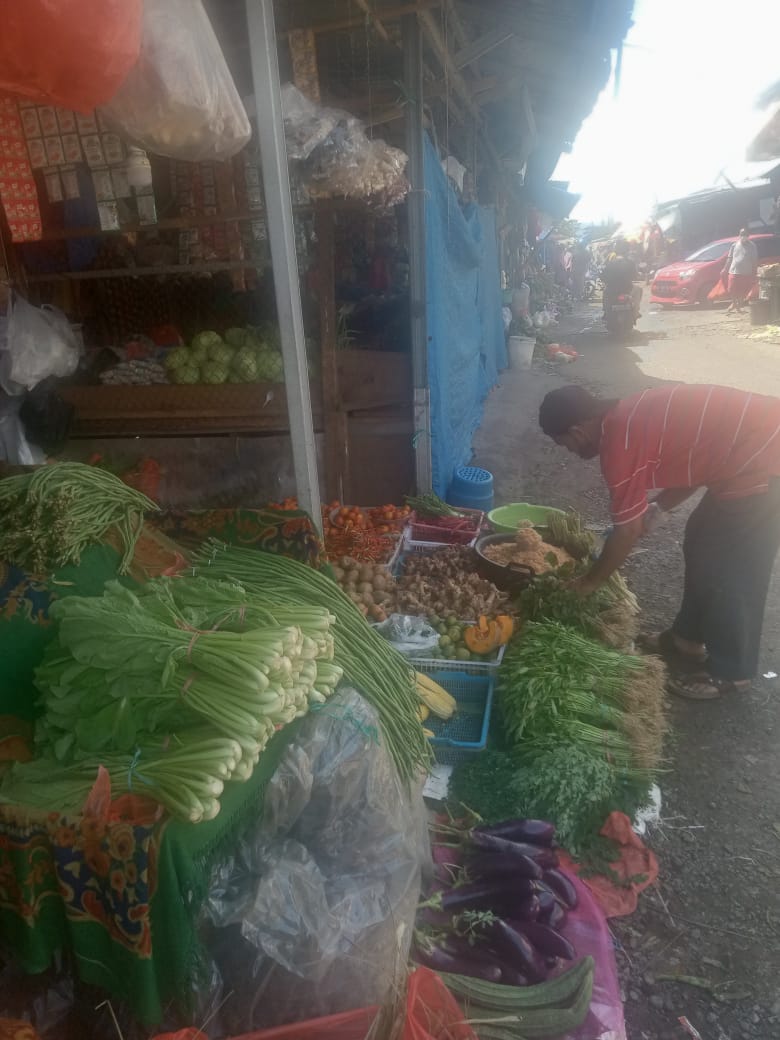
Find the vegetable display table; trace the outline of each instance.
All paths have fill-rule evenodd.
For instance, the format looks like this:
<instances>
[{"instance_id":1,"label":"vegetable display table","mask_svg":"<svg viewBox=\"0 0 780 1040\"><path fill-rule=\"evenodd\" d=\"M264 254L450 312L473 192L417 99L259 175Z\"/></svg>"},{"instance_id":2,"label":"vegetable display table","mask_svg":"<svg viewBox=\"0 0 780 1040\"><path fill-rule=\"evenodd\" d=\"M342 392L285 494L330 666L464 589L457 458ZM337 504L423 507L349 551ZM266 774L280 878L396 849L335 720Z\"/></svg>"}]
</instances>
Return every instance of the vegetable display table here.
<instances>
[{"instance_id":1,"label":"vegetable display table","mask_svg":"<svg viewBox=\"0 0 780 1040\"><path fill-rule=\"evenodd\" d=\"M222 810L214 820L194 825L160 819L148 812L139 814L140 798L119 799L109 817L60 813L55 805L41 814L0 805L0 935L21 967L30 974L46 971L59 949L73 954L80 980L103 987L113 998L126 1000L139 1020L151 1024L160 1021L164 1004L173 999L186 1000L198 968L197 914L207 891L210 870L232 845L243 825L262 811L264 787L297 729L295 722L282 729L268 745L249 781L229 785L222 798ZM0 739L19 732L19 719L35 718L33 673L55 631L48 618L48 608L54 597L100 595L106 581L116 578L120 555L111 545L94 545L83 553L80 565L61 569L49 577L33 576L0 560ZM154 523L166 533L192 545L212 536L294 557L317 567L323 563L323 547L307 515L299 512L217 510L201 513L161 514ZM127 582L163 571L171 562L169 547L147 546L148 557L136 559Z\"/></svg>"}]
</instances>

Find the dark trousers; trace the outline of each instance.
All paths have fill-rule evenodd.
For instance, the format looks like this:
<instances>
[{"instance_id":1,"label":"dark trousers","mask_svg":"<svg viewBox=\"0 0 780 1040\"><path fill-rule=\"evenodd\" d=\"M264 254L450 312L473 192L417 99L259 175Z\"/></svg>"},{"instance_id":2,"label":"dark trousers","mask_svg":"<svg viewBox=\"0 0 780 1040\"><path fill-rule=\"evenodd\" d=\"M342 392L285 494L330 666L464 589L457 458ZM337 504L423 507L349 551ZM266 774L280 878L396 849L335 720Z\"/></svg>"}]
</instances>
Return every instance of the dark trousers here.
<instances>
[{"instance_id":1,"label":"dark trousers","mask_svg":"<svg viewBox=\"0 0 780 1040\"><path fill-rule=\"evenodd\" d=\"M673 626L674 633L686 640L706 645L709 656L708 668L714 676L729 680L752 679L757 673L765 604L774 561L780 545L780 481L774 480L767 493L739 499L719 499L708 492L688 519L684 539L685 579L682 605Z\"/></svg>"}]
</instances>

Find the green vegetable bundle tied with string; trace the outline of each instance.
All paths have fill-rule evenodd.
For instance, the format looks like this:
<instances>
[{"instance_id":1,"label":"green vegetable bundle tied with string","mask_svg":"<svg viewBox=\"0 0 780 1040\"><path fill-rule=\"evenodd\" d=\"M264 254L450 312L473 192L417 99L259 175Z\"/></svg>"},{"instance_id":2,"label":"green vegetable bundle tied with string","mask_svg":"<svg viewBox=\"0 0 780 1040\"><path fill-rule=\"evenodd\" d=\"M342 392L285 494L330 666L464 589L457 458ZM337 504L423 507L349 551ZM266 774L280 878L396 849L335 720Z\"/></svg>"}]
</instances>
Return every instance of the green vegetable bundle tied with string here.
<instances>
[{"instance_id":1,"label":"green vegetable bundle tied with string","mask_svg":"<svg viewBox=\"0 0 780 1040\"><path fill-rule=\"evenodd\" d=\"M330 697L343 674L334 657L332 628L336 619L325 607L279 604L251 595L236 583L219 583L192 577L154 580L135 593L114 582L108 583L102 597L71 597L55 602L50 612L60 628L35 676L43 711L34 731L39 760L16 765L0 787L0 799L21 804L62 806L66 791L77 796L101 764L109 770L114 793L130 790L151 795L176 815L193 822L212 818L219 810L219 797L227 780L247 780L274 732Z\"/></svg>"},{"instance_id":2,"label":"green vegetable bundle tied with string","mask_svg":"<svg viewBox=\"0 0 780 1040\"><path fill-rule=\"evenodd\" d=\"M328 609L337 619L334 635L334 663L343 669L345 680L354 684L369 703L377 710L382 734L402 779L410 782L430 762L430 749L419 721L417 696L413 673L404 658L370 627L355 605L336 583L324 574L294 560L252 549L232 548L213 539L197 554L196 573L214 579L237 581L256 597L272 596L276 603L314 606Z\"/></svg>"},{"instance_id":3,"label":"green vegetable bundle tied with string","mask_svg":"<svg viewBox=\"0 0 780 1040\"><path fill-rule=\"evenodd\" d=\"M56 463L0 480L0 558L38 573L79 561L82 552L89 545L100 541L110 529L116 528L124 549L119 573L128 571L143 524L145 512L157 510L155 503L111 474L99 468L78 463Z\"/></svg>"},{"instance_id":4,"label":"green vegetable bundle tied with string","mask_svg":"<svg viewBox=\"0 0 780 1040\"><path fill-rule=\"evenodd\" d=\"M665 675L662 663L656 658L619 653L580 635L573 629L554 622L526 624L522 638L506 654L499 676L500 702L506 729L515 745L542 747L568 741L625 767L652 771L659 764L666 727L664 691Z\"/></svg>"}]
</instances>

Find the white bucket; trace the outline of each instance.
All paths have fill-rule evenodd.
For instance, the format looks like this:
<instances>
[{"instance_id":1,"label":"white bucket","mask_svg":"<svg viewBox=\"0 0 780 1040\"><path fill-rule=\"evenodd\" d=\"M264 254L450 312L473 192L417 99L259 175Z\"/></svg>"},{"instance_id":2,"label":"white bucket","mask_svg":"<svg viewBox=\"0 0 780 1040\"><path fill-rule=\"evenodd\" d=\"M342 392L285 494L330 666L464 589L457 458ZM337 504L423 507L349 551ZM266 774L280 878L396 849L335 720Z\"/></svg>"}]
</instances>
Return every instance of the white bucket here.
<instances>
[{"instance_id":1,"label":"white bucket","mask_svg":"<svg viewBox=\"0 0 780 1040\"><path fill-rule=\"evenodd\" d=\"M528 369L531 367L535 344L535 339L531 337L521 336L509 336L508 350L510 363L510 367L520 369Z\"/></svg>"}]
</instances>

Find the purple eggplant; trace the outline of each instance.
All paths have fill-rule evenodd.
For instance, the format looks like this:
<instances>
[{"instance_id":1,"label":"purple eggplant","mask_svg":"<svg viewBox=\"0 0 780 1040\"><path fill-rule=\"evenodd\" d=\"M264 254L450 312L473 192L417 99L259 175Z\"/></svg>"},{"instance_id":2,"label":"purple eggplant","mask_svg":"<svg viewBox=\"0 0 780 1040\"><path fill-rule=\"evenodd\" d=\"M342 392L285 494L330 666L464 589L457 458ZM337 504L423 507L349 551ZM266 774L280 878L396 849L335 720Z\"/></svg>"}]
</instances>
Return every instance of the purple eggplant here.
<instances>
[{"instance_id":1,"label":"purple eggplant","mask_svg":"<svg viewBox=\"0 0 780 1040\"><path fill-rule=\"evenodd\" d=\"M424 948L417 944L413 956L415 961L438 972L443 972L468 976L492 982L500 982L502 973L498 964L480 963L472 959L467 959L451 955L438 947Z\"/></svg>"},{"instance_id":2,"label":"purple eggplant","mask_svg":"<svg viewBox=\"0 0 780 1040\"><path fill-rule=\"evenodd\" d=\"M553 912L554 908L559 905L551 889L542 884L535 885L536 893L540 908L538 918L543 923L548 923L550 916Z\"/></svg>"},{"instance_id":3,"label":"purple eggplant","mask_svg":"<svg viewBox=\"0 0 780 1040\"><path fill-rule=\"evenodd\" d=\"M565 925L567 917L567 913L560 902L553 900L553 906L546 920L539 922L547 925L559 932Z\"/></svg>"},{"instance_id":4,"label":"purple eggplant","mask_svg":"<svg viewBox=\"0 0 780 1040\"><path fill-rule=\"evenodd\" d=\"M496 918L493 922L482 926L482 933L490 943L497 949L505 963L523 974L533 982L543 981L546 975L542 958L537 953L528 938L501 918Z\"/></svg>"},{"instance_id":5,"label":"purple eggplant","mask_svg":"<svg viewBox=\"0 0 780 1040\"><path fill-rule=\"evenodd\" d=\"M538 896L532 895L531 897L523 901L518 907L513 910L513 917L520 921L537 921L540 911L540 904Z\"/></svg>"},{"instance_id":6,"label":"purple eggplant","mask_svg":"<svg viewBox=\"0 0 780 1040\"><path fill-rule=\"evenodd\" d=\"M532 844L515 842L498 836L479 831L472 831L470 838L473 847L483 852L495 853L510 857L524 856L531 859L544 868L549 868L558 864L558 857L551 848L536 846Z\"/></svg>"},{"instance_id":7,"label":"purple eggplant","mask_svg":"<svg viewBox=\"0 0 780 1040\"><path fill-rule=\"evenodd\" d=\"M506 966L501 968L501 983L504 984L517 987L524 987L530 984L527 976L513 968Z\"/></svg>"},{"instance_id":8,"label":"purple eggplant","mask_svg":"<svg viewBox=\"0 0 780 1040\"><path fill-rule=\"evenodd\" d=\"M532 859L523 853L513 853L509 856L505 853L483 852L469 861L468 868L471 875L487 878L513 876L524 877L539 880L543 874L542 867Z\"/></svg>"},{"instance_id":9,"label":"purple eggplant","mask_svg":"<svg viewBox=\"0 0 780 1040\"><path fill-rule=\"evenodd\" d=\"M575 950L568 940L548 926L537 922L523 922L517 924L517 928L532 944L537 951L544 957L560 957L567 960L572 960L575 956Z\"/></svg>"},{"instance_id":10,"label":"purple eggplant","mask_svg":"<svg viewBox=\"0 0 780 1040\"><path fill-rule=\"evenodd\" d=\"M500 965L500 959L497 953L484 943L475 944L469 941L465 936L451 934L436 940L436 945L441 951L464 961L470 960L479 965L488 966Z\"/></svg>"},{"instance_id":11,"label":"purple eggplant","mask_svg":"<svg viewBox=\"0 0 780 1040\"><path fill-rule=\"evenodd\" d=\"M555 835L555 826L549 822L531 819L512 819L489 825L483 824L473 829L479 832L492 835L516 842L526 842L536 845L548 847L552 845Z\"/></svg>"},{"instance_id":12,"label":"purple eggplant","mask_svg":"<svg viewBox=\"0 0 780 1040\"><path fill-rule=\"evenodd\" d=\"M544 958L544 962L546 967L549 971L554 971L558 966L560 961L559 957L549 956Z\"/></svg>"},{"instance_id":13,"label":"purple eggplant","mask_svg":"<svg viewBox=\"0 0 780 1040\"><path fill-rule=\"evenodd\" d=\"M576 890L572 882L566 875L559 871L554 869L547 869L543 875L543 881L564 904L567 909L574 909L578 904L578 898Z\"/></svg>"},{"instance_id":14,"label":"purple eggplant","mask_svg":"<svg viewBox=\"0 0 780 1040\"><path fill-rule=\"evenodd\" d=\"M529 897L534 894L533 886L540 883L524 878L505 877L498 879L480 880L449 889L441 893L438 908L454 913L468 909L492 909L514 904Z\"/></svg>"}]
</instances>

